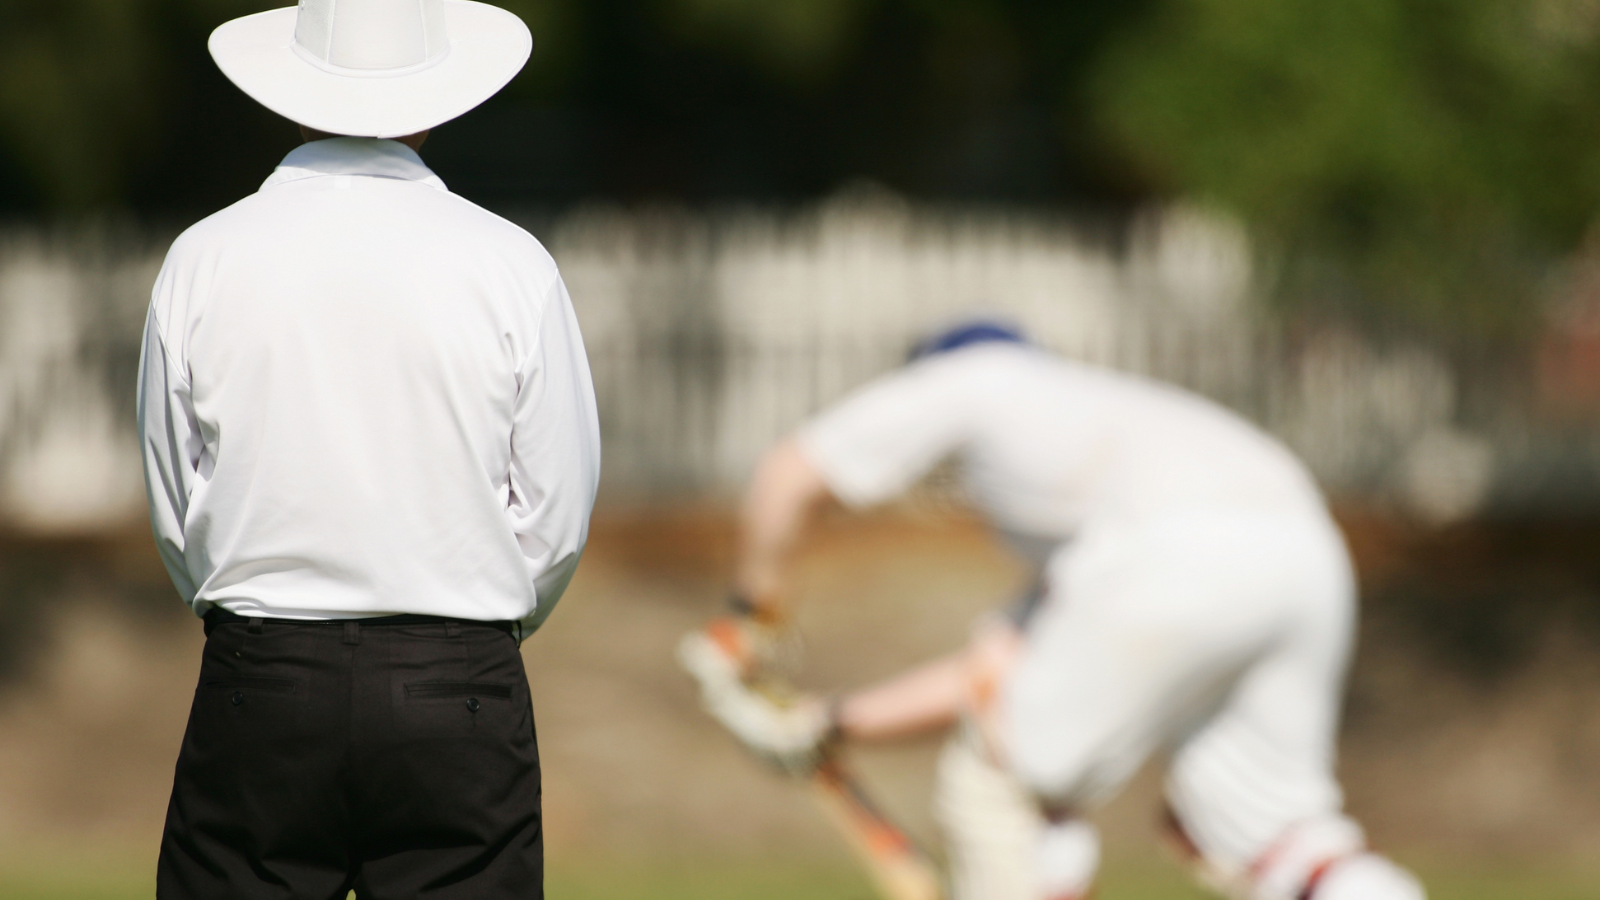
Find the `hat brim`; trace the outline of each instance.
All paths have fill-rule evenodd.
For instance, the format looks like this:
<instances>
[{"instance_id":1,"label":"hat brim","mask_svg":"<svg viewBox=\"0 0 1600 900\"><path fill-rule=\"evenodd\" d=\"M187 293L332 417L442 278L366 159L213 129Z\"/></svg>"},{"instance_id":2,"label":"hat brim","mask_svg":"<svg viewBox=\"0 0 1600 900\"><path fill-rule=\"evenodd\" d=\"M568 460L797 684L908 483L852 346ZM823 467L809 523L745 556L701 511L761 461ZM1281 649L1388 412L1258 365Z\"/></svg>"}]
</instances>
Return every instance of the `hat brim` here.
<instances>
[{"instance_id":1,"label":"hat brim","mask_svg":"<svg viewBox=\"0 0 1600 900\"><path fill-rule=\"evenodd\" d=\"M212 33L208 45L211 55L226 77L258 103L295 122L330 134L387 138L419 133L464 114L497 92L521 70L532 50L532 37L522 20L510 11L469 0L443 0L444 13L451 49L441 61L422 70L395 76L352 77L329 72L306 61L292 49L297 7L272 10L225 22Z\"/></svg>"}]
</instances>

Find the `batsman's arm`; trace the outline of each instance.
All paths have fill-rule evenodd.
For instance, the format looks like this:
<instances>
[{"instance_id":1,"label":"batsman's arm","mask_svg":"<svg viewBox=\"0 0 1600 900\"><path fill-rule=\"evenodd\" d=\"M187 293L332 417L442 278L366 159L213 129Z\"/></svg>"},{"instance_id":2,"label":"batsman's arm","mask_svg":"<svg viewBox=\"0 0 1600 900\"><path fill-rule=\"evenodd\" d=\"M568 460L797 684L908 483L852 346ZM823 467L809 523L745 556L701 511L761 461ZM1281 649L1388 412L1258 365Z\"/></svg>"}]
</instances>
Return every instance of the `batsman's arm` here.
<instances>
[{"instance_id":1,"label":"batsman's arm","mask_svg":"<svg viewBox=\"0 0 1600 900\"><path fill-rule=\"evenodd\" d=\"M780 620L785 616L784 569L817 511L832 495L820 472L805 456L797 440L790 438L772 446L759 462L742 504L739 522L738 559L735 574L735 589L744 600L767 617Z\"/></svg>"},{"instance_id":2,"label":"batsman's arm","mask_svg":"<svg viewBox=\"0 0 1600 900\"><path fill-rule=\"evenodd\" d=\"M996 696L1000 681L1012 667L1021 650L1022 635L1012 623L1002 617L992 617L981 624L964 648L877 684L844 695L834 703L835 732L845 740L865 742L887 741L948 727L964 713L972 717L996 751L999 747L994 718Z\"/></svg>"},{"instance_id":3,"label":"batsman's arm","mask_svg":"<svg viewBox=\"0 0 1600 900\"><path fill-rule=\"evenodd\" d=\"M969 694L968 653L962 651L924 664L892 678L845 695L838 700L835 708L836 724L840 738L854 742L889 741L947 727L954 723Z\"/></svg>"}]
</instances>

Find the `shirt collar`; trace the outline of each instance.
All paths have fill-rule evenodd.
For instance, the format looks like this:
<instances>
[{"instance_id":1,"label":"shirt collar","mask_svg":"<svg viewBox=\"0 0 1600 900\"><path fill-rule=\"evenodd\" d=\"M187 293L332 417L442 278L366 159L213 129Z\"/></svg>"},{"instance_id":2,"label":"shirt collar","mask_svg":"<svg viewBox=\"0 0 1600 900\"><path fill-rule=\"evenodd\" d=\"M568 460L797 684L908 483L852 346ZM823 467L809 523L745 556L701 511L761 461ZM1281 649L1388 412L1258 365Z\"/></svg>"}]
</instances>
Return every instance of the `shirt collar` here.
<instances>
[{"instance_id":1,"label":"shirt collar","mask_svg":"<svg viewBox=\"0 0 1600 900\"><path fill-rule=\"evenodd\" d=\"M372 138L336 137L305 143L291 151L262 185L263 190L277 185L308 178L332 175L351 175L390 178L418 182L446 191L445 183L427 167L415 151L398 141Z\"/></svg>"}]
</instances>

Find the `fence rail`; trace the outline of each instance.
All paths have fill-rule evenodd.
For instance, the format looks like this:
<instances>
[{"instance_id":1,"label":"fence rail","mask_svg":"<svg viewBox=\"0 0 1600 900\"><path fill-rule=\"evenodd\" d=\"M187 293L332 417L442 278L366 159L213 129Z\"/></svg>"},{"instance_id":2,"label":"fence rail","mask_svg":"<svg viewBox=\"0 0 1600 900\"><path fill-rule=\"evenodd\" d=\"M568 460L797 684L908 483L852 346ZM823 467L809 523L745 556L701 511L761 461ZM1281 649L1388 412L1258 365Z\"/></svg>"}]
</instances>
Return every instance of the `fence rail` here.
<instances>
[{"instance_id":1,"label":"fence rail","mask_svg":"<svg viewBox=\"0 0 1600 900\"><path fill-rule=\"evenodd\" d=\"M964 314L1000 315L1020 323L1047 347L1090 361L1178 383L1219 400L1280 435L1305 458L1332 493L1402 506L1436 520L1464 516L1496 503L1600 512L1600 427L1595 418L1545 421L1532 401L1535 371L1512 355L1464 362L1425 342L1394 343L1345 329L1292 330L1261 313L1248 243L1229 224L1182 208L1151 215L1116 244L1064 219L1001 212L959 213L914 209L883 195L856 192L800 214L583 209L533 227L561 263L584 329L600 404L605 449L603 495L613 500L731 493L743 481L761 448L854 386L897 365L918 335ZM99 231L64 236L17 230L0 240L0 523L39 529L90 529L139 515L142 499L131 395L147 295L167 235Z\"/></svg>"}]
</instances>

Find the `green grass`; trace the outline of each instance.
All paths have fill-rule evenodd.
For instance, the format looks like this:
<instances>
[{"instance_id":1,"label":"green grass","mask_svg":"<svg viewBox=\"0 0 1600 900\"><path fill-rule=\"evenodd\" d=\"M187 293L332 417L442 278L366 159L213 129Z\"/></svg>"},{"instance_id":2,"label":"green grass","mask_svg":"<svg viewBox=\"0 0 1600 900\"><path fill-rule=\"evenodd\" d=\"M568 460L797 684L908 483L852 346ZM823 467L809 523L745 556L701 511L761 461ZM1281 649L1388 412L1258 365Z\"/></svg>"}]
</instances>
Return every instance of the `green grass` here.
<instances>
[{"instance_id":1,"label":"green grass","mask_svg":"<svg viewBox=\"0 0 1600 900\"><path fill-rule=\"evenodd\" d=\"M1433 900L1593 900L1600 895L1600 872L1578 873L1558 867L1518 866L1463 870L1430 868L1422 872Z\"/></svg>"},{"instance_id":2,"label":"green grass","mask_svg":"<svg viewBox=\"0 0 1600 900\"><path fill-rule=\"evenodd\" d=\"M808 868L788 865L760 867L744 863L734 865L672 866L651 869L608 871L602 868L552 872L546 891L553 900L718 900L879 900L865 877L853 869L833 863ZM1108 875L1096 895L1097 900L1199 900L1207 896L1192 887L1179 870L1159 863L1136 870L1122 867Z\"/></svg>"},{"instance_id":3,"label":"green grass","mask_svg":"<svg viewBox=\"0 0 1600 900\"><path fill-rule=\"evenodd\" d=\"M763 866L748 862L691 864L679 861L648 865L637 863L596 863L554 867L548 878L547 895L556 900L877 900L866 880L854 869L834 863L812 866L791 863ZM0 863L0 900L149 900L153 895L153 875L145 865L105 861L64 861L48 865L42 859L10 859ZM1525 863L1468 869L1432 866L1423 870L1433 900L1589 900L1600 895L1600 872L1583 873ZM1173 865L1160 861L1145 863L1118 862L1104 874L1096 900L1199 900L1204 897Z\"/></svg>"}]
</instances>

